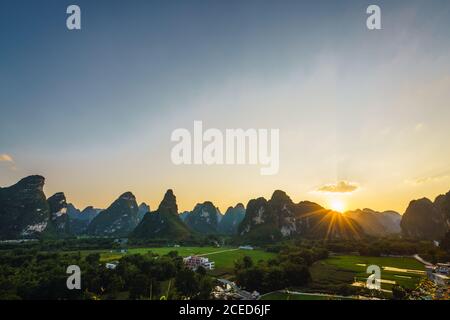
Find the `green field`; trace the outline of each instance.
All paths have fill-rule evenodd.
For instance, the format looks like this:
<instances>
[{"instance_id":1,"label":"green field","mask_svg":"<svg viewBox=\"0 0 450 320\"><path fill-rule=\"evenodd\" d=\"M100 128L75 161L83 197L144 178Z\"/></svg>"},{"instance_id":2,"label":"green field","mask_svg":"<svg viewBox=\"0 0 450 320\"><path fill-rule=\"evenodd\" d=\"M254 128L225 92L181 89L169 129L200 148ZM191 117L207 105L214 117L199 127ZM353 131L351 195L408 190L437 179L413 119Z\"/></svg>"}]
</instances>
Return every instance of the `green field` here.
<instances>
[{"instance_id":1,"label":"green field","mask_svg":"<svg viewBox=\"0 0 450 320\"><path fill-rule=\"evenodd\" d=\"M354 256L333 256L328 259L316 262L310 269L313 281L313 286L318 288L333 285L351 284L355 282L365 282L368 275L366 271L368 265L378 265L381 269L382 289L391 290L394 282L408 288L414 288L421 278L425 276L424 271L424 266L413 258L391 257L376 257Z\"/></svg>"},{"instance_id":2,"label":"green field","mask_svg":"<svg viewBox=\"0 0 450 320\"><path fill-rule=\"evenodd\" d=\"M336 292L329 289L335 286L350 285L356 283L364 285L368 275L366 271L368 265L378 265L381 269L382 289L390 291L394 283L413 289L424 275L424 266L413 258L393 257L369 257L353 255L343 255L341 256L332 256L327 259L316 262L310 268L312 280L307 291L324 292ZM165 255L171 251L177 251L180 256L199 255L204 256L215 262L215 270L210 273L215 276L226 276L233 273L234 263L246 255L251 257L255 263L261 260L267 260L276 257L276 254L260 250L242 250L231 247L145 247L143 248L130 248L127 253L109 252L101 251L101 258L103 262L121 259L125 254L146 254L150 252L161 255ZM330 299L331 296L301 295L278 292L272 294L267 299L273 299L278 298L284 300L288 299L295 300L317 300Z\"/></svg>"},{"instance_id":3,"label":"green field","mask_svg":"<svg viewBox=\"0 0 450 320\"><path fill-rule=\"evenodd\" d=\"M235 261L247 255L251 257L256 264L260 260L267 260L276 256L274 253L270 253L262 250L243 250L232 247L176 247L158 247L156 248L146 247L144 248L130 248L126 254L145 254L150 252L161 255L165 255L171 251L177 251L180 256L185 257L191 255L201 255L209 258L210 260L215 262L215 269L213 273L217 275L229 273L233 270ZM117 252L101 252L101 260L104 262L109 261L118 260L125 255Z\"/></svg>"}]
</instances>

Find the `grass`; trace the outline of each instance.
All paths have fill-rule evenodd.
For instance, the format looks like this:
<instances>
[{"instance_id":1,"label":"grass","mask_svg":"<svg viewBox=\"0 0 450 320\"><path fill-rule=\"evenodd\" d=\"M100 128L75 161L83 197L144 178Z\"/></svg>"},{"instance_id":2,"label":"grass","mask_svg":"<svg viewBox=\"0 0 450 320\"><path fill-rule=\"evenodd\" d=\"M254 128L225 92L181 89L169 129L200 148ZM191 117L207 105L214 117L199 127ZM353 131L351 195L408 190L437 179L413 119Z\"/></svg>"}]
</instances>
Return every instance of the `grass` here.
<instances>
[{"instance_id":1,"label":"grass","mask_svg":"<svg viewBox=\"0 0 450 320\"><path fill-rule=\"evenodd\" d=\"M154 254L164 255L172 251L177 251L179 255L185 257L191 255L197 255L208 254L213 252L232 249L228 247L221 248L213 247L161 247L153 248L145 247L143 248L132 248L127 251L131 254L145 254L149 252L156 253Z\"/></svg>"},{"instance_id":2,"label":"grass","mask_svg":"<svg viewBox=\"0 0 450 320\"><path fill-rule=\"evenodd\" d=\"M352 284L355 280L364 282L368 275L366 271L368 265L378 265L381 269L381 280L396 281L394 282L408 288L414 288L424 275L416 273L415 271L420 271L424 272L424 266L413 258L389 257L375 257L353 256L334 256L325 260L316 262L310 269L313 281L313 286L320 287L326 287L331 285ZM391 290L393 284L389 283L382 283L382 289ZM396 268L399 270L393 269L388 268Z\"/></svg>"},{"instance_id":3,"label":"grass","mask_svg":"<svg viewBox=\"0 0 450 320\"><path fill-rule=\"evenodd\" d=\"M267 260L271 258L275 258L276 254L260 250L247 250L237 249L233 247L176 247L158 247L156 248L147 247L143 248L130 248L126 254L145 254L150 252L161 255L165 255L171 251L177 251L180 256L185 257L191 255L201 255L209 258L210 260L215 262L215 270L211 273L214 275L223 275L231 273L233 270L235 261L247 255L251 257L255 263L261 260ZM125 254L114 252L101 252L101 261L104 262L120 260Z\"/></svg>"},{"instance_id":4,"label":"grass","mask_svg":"<svg viewBox=\"0 0 450 320\"><path fill-rule=\"evenodd\" d=\"M245 256L250 256L255 263L261 260L265 261L276 257L276 254L260 250L240 250L229 251L206 256L215 262L216 269L213 273L217 275L231 273L233 270L235 261L239 260Z\"/></svg>"}]
</instances>

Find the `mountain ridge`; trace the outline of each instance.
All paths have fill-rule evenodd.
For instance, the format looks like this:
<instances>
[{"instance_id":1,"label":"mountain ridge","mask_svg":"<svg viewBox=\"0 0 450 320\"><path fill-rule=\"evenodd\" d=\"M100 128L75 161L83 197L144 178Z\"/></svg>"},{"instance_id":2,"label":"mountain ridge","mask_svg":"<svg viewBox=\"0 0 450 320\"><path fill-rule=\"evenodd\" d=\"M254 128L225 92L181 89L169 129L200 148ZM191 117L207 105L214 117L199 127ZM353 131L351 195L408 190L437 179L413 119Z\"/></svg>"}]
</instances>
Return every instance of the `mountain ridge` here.
<instances>
[{"instance_id":1,"label":"mountain ridge","mask_svg":"<svg viewBox=\"0 0 450 320\"><path fill-rule=\"evenodd\" d=\"M166 192L157 210L152 212L146 213L143 218L133 231L130 234L130 238L137 239L142 239L146 240L153 239L180 240L186 239L192 236L192 232L182 221L178 214L178 208L175 195L171 189L166 191Z\"/></svg>"},{"instance_id":2,"label":"mountain ridge","mask_svg":"<svg viewBox=\"0 0 450 320\"><path fill-rule=\"evenodd\" d=\"M238 204L234 207L230 206L223 216L211 200L198 203L191 212L178 213L178 204L172 189L167 190L156 211L150 211L148 204L142 203L138 206L135 196L130 192L125 192L106 209L97 209L90 206L81 211L68 202L63 192L59 192L46 199L44 192L45 177L37 175L32 175L19 180L16 184L0 188L0 239L9 239L34 238L42 236L65 237L81 235L123 237L128 236L143 239L156 239L177 240L191 238L194 234L213 235L211 234L236 236L245 239L272 241L295 237L302 237L320 239L358 239L367 235L381 237L401 232L404 237L428 240L439 240L449 231L450 221L450 192L439 195L432 201L426 198L412 200L403 215L393 211L380 212L367 208L347 211L344 215L328 209L310 201L302 201L295 203L283 190L275 190L268 200L262 197L249 200L246 207L242 204Z\"/></svg>"}]
</instances>

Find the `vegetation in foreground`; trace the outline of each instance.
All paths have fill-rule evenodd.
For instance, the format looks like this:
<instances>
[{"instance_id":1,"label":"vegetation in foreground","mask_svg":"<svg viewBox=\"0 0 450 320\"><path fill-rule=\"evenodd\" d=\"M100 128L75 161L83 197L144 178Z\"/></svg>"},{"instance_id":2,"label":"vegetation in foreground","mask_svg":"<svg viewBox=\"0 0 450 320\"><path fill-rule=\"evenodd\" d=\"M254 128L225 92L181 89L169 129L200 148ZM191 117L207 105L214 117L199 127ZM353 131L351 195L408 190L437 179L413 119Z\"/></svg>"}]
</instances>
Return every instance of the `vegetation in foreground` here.
<instances>
[{"instance_id":1,"label":"vegetation in foreground","mask_svg":"<svg viewBox=\"0 0 450 320\"><path fill-rule=\"evenodd\" d=\"M263 294L272 292L284 293L280 297L273 294L273 298L306 299L310 295L284 294L285 289L303 293L322 293L330 295L349 296L362 295L370 297L393 298L405 298L424 278L423 265L411 258L381 256L388 252L394 254L415 252L428 252L430 257L442 254L426 242L410 242L400 239L367 241L363 243L342 241L292 240L270 245L253 250L244 250L229 246L184 246L127 248L126 253L122 252L122 247L111 239L92 239L44 241L21 244L0 244L0 298L5 299L158 299L162 298L177 299L208 299L216 278L226 278L237 282L239 286L250 291L255 290ZM382 267L383 290L393 293L369 291L365 288L353 286L354 282L363 282L367 278L366 267L372 264ZM215 271L200 270L195 272L185 269L181 258L193 254L206 256L216 263ZM71 291L66 289L67 265L78 264L83 271L82 290ZM115 270L105 269L105 262L120 261ZM311 299L321 299L325 296L312 295ZM265 299L271 298L270 293Z\"/></svg>"},{"instance_id":2,"label":"vegetation in foreground","mask_svg":"<svg viewBox=\"0 0 450 320\"><path fill-rule=\"evenodd\" d=\"M195 273L185 267L180 256L175 252L171 252L166 255L160 256L152 254L134 254L123 257L117 267L113 270L105 268L104 263L100 262L100 255L95 253L84 256L73 253L50 253L34 252L27 250L18 249L8 252L3 252L0 256L0 300L19 299L36 300L43 299L57 300L62 299L203 299L208 299L213 286L213 280L201 267ZM66 286L67 275L66 268L70 265L78 265L82 271L82 290L68 290Z\"/></svg>"}]
</instances>

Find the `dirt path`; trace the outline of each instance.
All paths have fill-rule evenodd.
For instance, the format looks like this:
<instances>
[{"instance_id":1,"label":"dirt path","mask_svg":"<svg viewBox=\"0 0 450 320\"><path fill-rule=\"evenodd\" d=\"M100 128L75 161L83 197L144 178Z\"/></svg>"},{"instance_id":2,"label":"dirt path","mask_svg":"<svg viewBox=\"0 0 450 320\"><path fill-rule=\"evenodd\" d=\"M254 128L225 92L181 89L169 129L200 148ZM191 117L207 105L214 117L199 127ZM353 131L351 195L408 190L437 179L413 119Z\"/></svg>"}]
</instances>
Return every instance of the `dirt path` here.
<instances>
[{"instance_id":1,"label":"dirt path","mask_svg":"<svg viewBox=\"0 0 450 320\"><path fill-rule=\"evenodd\" d=\"M423 259L417 254L413 255L413 256L416 260L420 262L426 266L432 266L434 265L429 262Z\"/></svg>"},{"instance_id":2,"label":"dirt path","mask_svg":"<svg viewBox=\"0 0 450 320\"><path fill-rule=\"evenodd\" d=\"M220 253L234 251L239 250L239 248L234 248L236 249L230 249L217 251L209 253L207 253L196 255L199 256L206 256Z\"/></svg>"}]
</instances>

